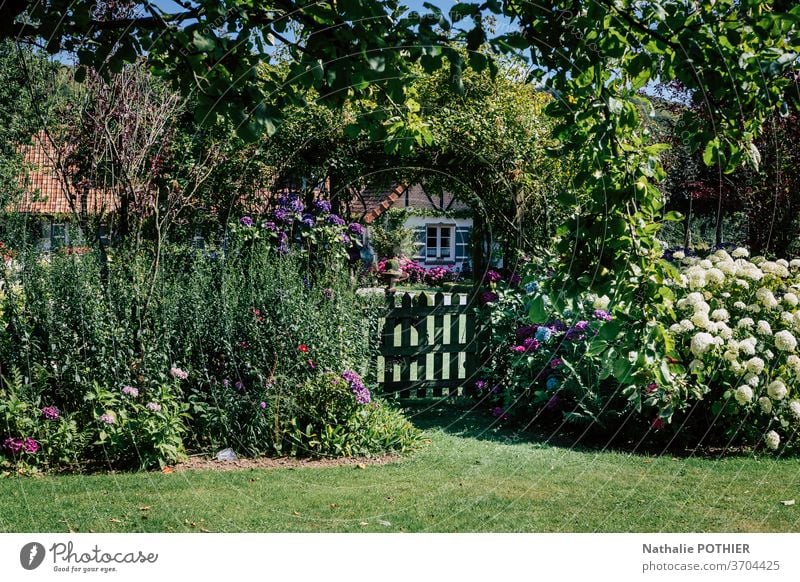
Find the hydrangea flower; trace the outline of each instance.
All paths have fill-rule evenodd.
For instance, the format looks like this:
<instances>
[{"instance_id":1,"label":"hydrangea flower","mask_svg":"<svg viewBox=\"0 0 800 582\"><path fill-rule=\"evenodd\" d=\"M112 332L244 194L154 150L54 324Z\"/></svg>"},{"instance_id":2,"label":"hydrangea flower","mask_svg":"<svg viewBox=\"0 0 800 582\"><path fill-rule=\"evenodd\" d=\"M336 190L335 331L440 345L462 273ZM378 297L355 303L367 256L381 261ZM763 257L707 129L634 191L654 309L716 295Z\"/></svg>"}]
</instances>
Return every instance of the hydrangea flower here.
<instances>
[{"instance_id":1,"label":"hydrangea flower","mask_svg":"<svg viewBox=\"0 0 800 582\"><path fill-rule=\"evenodd\" d=\"M498 271L494 270L488 270L485 276L485 281L490 283L494 283L498 282L502 280L502 275Z\"/></svg>"},{"instance_id":2,"label":"hydrangea flower","mask_svg":"<svg viewBox=\"0 0 800 582\"><path fill-rule=\"evenodd\" d=\"M554 376L549 376L546 382L546 386L547 390L555 390L558 386L558 379Z\"/></svg>"},{"instance_id":3,"label":"hydrangea flower","mask_svg":"<svg viewBox=\"0 0 800 582\"><path fill-rule=\"evenodd\" d=\"M253 219L249 216L242 216L239 221L242 226L247 227L251 227L253 224Z\"/></svg>"},{"instance_id":4,"label":"hydrangea flower","mask_svg":"<svg viewBox=\"0 0 800 582\"><path fill-rule=\"evenodd\" d=\"M800 419L800 401L796 400L791 400L788 405L789 409L792 413L797 419Z\"/></svg>"},{"instance_id":5,"label":"hydrangea flower","mask_svg":"<svg viewBox=\"0 0 800 582\"><path fill-rule=\"evenodd\" d=\"M45 419L53 421L60 419L60 411L57 407L53 406L49 406L41 408L42 415Z\"/></svg>"},{"instance_id":6,"label":"hydrangea flower","mask_svg":"<svg viewBox=\"0 0 800 582\"><path fill-rule=\"evenodd\" d=\"M745 248L741 247L737 247L730 255L734 258L745 258L749 256L749 251Z\"/></svg>"},{"instance_id":7,"label":"hydrangea flower","mask_svg":"<svg viewBox=\"0 0 800 582\"><path fill-rule=\"evenodd\" d=\"M757 399L762 411L766 414L771 414L773 406L769 397L764 396Z\"/></svg>"},{"instance_id":8,"label":"hydrangea flower","mask_svg":"<svg viewBox=\"0 0 800 582\"><path fill-rule=\"evenodd\" d=\"M176 367L172 367L170 370L170 375L174 378L181 380L184 380L188 378L188 373L180 368Z\"/></svg>"},{"instance_id":9,"label":"hydrangea flower","mask_svg":"<svg viewBox=\"0 0 800 582\"><path fill-rule=\"evenodd\" d=\"M733 394L736 400L740 405L744 405L752 401L753 395L752 388L748 385L740 385Z\"/></svg>"},{"instance_id":10,"label":"hydrangea flower","mask_svg":"<svg viewBox=\"0 0 800 582\"><path fill-rule=\"evenodd\" d=\"M336 226L343 226L347 223L339 216L335 214L330 214L325 219L328 224Z\"/></svg>"},{"instance_id":11,"label":"hydrangea flower","mask_svg":"<svg viewBox=\"0 0 800 582\"><path fill-rule=\"evenodd\" d=\"M764 370L765 364L764 360L758 357L753 357L746 362L746 368L748 372L758 375Z\"/></svg>"},{"instance_id":12,"label":"hydrangea flower","mask_svg":"<svg viewBox=\"0 0 800 582\"><path fill-rule=\"evenodd\" d=\"M313 216L309 214L305 214L302 219L301 222L303 225L309 228L313 228L316 222L316 218Z\"/></svg>"},{"instance_id":13,"label":"hydrangea flower","mask_svg":"<svg viewBox=\"0 0 800 582\"><path fill-rule=\"evenodd\" d=\"M536 331L535 335L535 339L541 342L545 342L549 341L552 335L552 331L549 327L539 326Z\"/></svg>"},{"instance_id":14,"label":"hydrangea flower","mask_svg":"<svg viewBox=\"0 0 800 582\"><path fill-rule=\"evenodd\" d=\"M692 354L699 358L715 345L715 339L711 334L704 332L699 332L692 338L690 348Z\"/></svg>"},{"instance_id":15,"label":"hydrangea flower","mask_svg":"<svg viewBox=\"0 0 800 582\"><path fill-rule=\"evenodd\" d=\"M273 232L275 232L277 229L275 222L271 221L263 221L261 225L263 229Z\"/></svg>"},{"instance_id":16,"label":"hydrangea flower","mask_svg":"<svg viewBox=\"0 0 800 582\"><path fill-rule=\"evenodd\" d=\"M486 291L481 294L480 299L483 304L487 304L496 302L499 298L498 294L492 291Z\"/></svg>"},{"instance_id":17,"label":"hydrangea flower","mask_svg":"<svg viewBox=\"0 0 800 582\"><path fill-rule=\"evenodd\" d=\"M771 430L765 434L764 441L766 447L771 450L775 450L779 447L780 443L780 437L776 431Z\"/></svg>"},{"instance_id":18,"label":"hydrangea flower","mask_svg":"<svg viewBox=\"0 0 800 582\"><path fill-rule=\"evenodd\" d=\"M797 346L797 341L791 332L784 330L775 334L774 338L775 346L778 350L786 352L793 352Z\"/></svg>"}]
</instances>

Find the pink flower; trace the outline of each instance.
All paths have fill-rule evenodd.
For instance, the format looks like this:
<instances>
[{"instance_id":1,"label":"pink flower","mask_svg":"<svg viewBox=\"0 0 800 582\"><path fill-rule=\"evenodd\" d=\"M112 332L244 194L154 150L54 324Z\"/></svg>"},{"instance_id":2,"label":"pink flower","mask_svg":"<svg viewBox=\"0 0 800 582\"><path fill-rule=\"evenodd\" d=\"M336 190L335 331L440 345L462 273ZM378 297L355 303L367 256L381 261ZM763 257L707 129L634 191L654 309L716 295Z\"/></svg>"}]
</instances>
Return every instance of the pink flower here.
<instances>
[{"instance_id":1,"label":"pink flower","mask_svg":"<svg viewBox=\"0 0 800 582\"><path fill-rule=\"evenodd\" d=\"M181 380L184 380L188 378L188 372L185 371L177 367L172 367L170 370L170 375L174 378Z\"/></svg>"},{"instance_id":2,"label":"pink flower","mask_svg":"<svg viewBox=\"0 0 800 582\"><path fill-rule=\"evenodd\" d=\"M26 437L23 443L23 447L26 453L30 454L34 454L38 452L40 448L40 446L38 442L32 438Z\"/></svg>"},{"instance_id":3,"label":"pink flower","mask_svg":"<svg viewBox=\"0 0 800 582\"><path fill-rule=\"evenodd\" d=\"M554 357L550 362L550 367L551 369L555 369L562 365L563 364L563 360L559 357Z\"/></svg>"},{"instance_id":4,"label":"pink flower","mask_svg":"<svg viewBox=\"0 0 800 582\"><path fill-rule=\"evenodd\" d=\"M136 388L131 386L124 386L122 389L122 393L129 396L134 397L138 397L140 391Z\"/></svg>"},{"instance_id":5,"label":"pink flower","mask_svg":"<svg viewBox=\"0 0 800 582\"><path fill-rule=\"evenodd\" d=\"M58 420L60 417L60 411L57 407L53 406L48 406L41 409L42 415L45 419L50 420Z\"/></svg>"}]
</instances>

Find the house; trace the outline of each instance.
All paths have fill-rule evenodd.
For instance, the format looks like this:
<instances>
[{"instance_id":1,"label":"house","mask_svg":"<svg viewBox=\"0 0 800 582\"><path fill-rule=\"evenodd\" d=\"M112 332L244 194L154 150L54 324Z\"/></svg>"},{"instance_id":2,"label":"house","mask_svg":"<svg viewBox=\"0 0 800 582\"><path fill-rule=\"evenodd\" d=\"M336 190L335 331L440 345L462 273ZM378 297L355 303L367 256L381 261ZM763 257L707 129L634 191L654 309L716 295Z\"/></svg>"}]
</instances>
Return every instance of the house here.
<instances>
[{"instance_id":1,"label":"house","mask_svg":"<svg viewBox=\"0 0 800 582\"><path fill-rule=\"evenodd\" d=\"M435 193L427 191L422 184L405 185L400 184L388 189L368 189L362 192L357 199L351 203L351 209L355 215L359 215L367 226L375 223L387 213L400 214L403 220L403 226L415 233L417 251L414 260L426 267L447 266L459 271L470 271L471 259L470 238L473 226L472 209L451 193L446 191Z\"/></svg>"},{"instance_id":2,"label":"house","mask_svg":"<svg viewBox=\"0 0 800 582\"><path fill-rule=\"evenodd\" d=\"M65 153L55 146L48 138L44 131L32 136L31 143L20 148L28 171L23 178L24 192L19 202L11 209L31 216L33 224L31 231L39 234L39 245L42 250L49 251L83 242L76 226L76 217L84 217L102 218L117 207L117 200L111 191L92 188L80 188L65 177L64 167Z\"/></svg>"}]
</instances>

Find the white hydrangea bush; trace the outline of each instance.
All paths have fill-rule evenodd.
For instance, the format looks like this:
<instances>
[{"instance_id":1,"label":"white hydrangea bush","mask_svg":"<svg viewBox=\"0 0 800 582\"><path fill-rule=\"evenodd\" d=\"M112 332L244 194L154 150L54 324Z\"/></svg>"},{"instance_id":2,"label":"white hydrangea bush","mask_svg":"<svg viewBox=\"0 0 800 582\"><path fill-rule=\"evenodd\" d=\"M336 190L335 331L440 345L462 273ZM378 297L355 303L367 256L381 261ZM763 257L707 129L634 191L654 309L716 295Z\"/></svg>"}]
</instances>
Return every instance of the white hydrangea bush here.
<instances>
[{"instance_id":1,"label":"white hydrangea bush","mask_svg":"<svg viewBox=\"0 0 800 582\"><path fill-rule=\"evenodd\" d=\"M690 383L698 387L710 413L707 419L711 430L722 430L728 436L743 436L753 444L759 444L768 450L778 450L789 442L800 426L800 353L797 346L800 333L800 259L771 261L759 257L750 258L747 249L739 248L731 252L717 250L705 258L687 257L683 253L672 256L681 268L679 277L669 283L674 292L674 320L668 331Z\"/></svg>"}]
</instances>

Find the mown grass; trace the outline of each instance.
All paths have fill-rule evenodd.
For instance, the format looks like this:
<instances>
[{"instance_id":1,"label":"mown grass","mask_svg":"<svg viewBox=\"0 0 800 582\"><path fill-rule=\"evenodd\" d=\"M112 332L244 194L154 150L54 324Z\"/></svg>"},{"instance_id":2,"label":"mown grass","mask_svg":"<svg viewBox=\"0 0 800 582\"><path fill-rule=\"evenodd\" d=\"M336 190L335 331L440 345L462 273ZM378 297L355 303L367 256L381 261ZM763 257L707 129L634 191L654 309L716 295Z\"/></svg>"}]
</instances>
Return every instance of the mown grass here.
<instances>
[{"instance_id":1,"label":"mown grass","mask_svg":"<svg viewBox=\"0 0 800 582\"><path fill-rule=\"evenodd\" d=\"M673 532L794 532L800 528L800 505L786 506L782 502L800 497L800 460L742 457L716 459L658 457L548 445L491 428L491 418L442 407L414 412L414 421L425 428L430 443L414 454L389 465L296 468L99 475L71 475L0 479L0 532L100 532L285 532Z\"/></svg>"}]
</instances>

